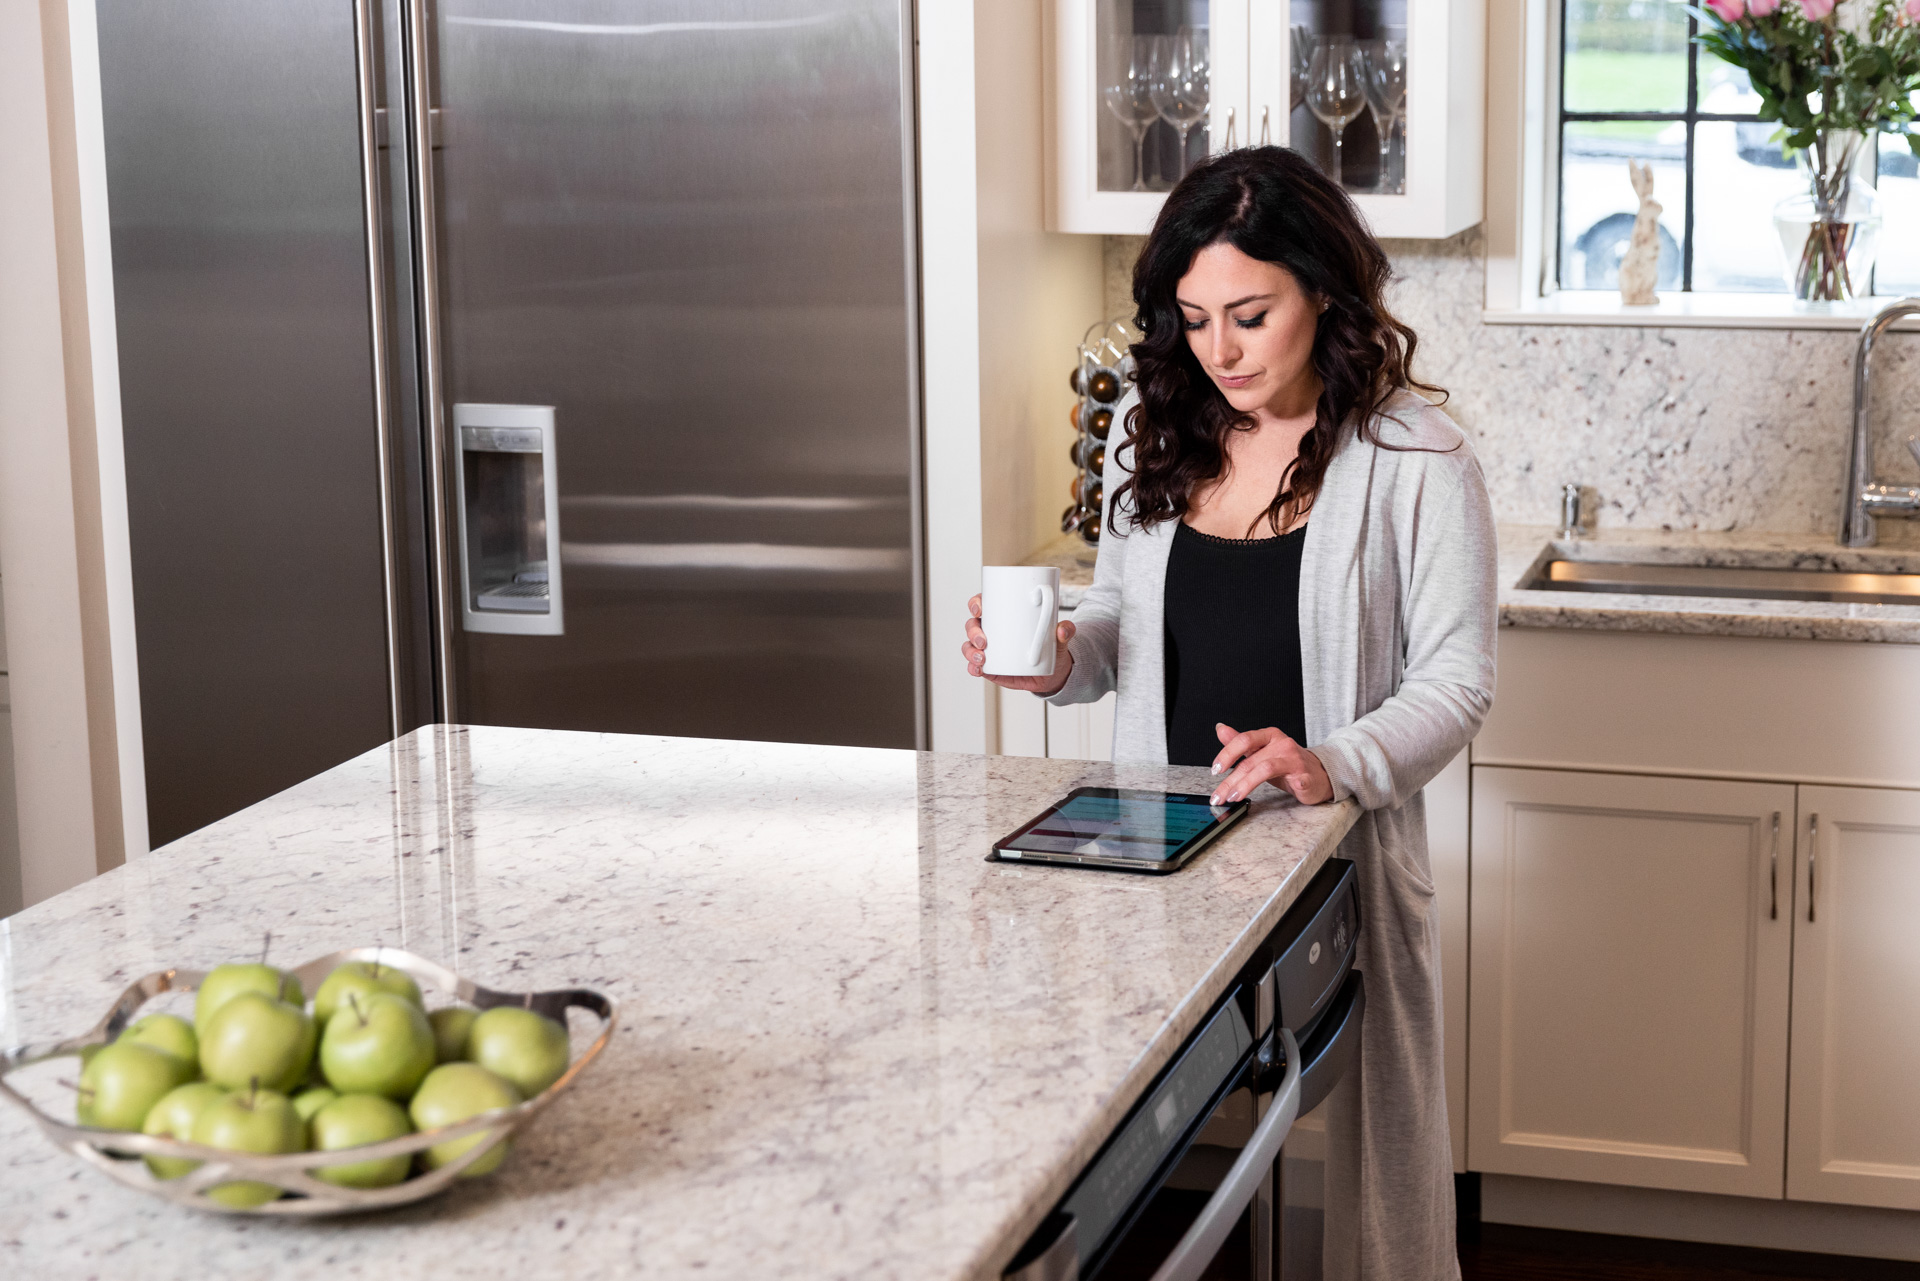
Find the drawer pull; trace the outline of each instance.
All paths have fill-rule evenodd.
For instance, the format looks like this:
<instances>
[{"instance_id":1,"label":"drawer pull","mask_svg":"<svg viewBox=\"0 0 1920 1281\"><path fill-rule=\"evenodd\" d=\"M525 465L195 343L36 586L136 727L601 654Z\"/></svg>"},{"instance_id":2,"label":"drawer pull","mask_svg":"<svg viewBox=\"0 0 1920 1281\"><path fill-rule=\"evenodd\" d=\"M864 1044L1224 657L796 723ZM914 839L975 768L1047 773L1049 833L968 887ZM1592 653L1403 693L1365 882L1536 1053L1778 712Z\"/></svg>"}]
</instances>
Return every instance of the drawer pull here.
<instances>
[{"instance_id":1,"label":"drawer pull","mask_svg":"<svg viewBox=\"0 0 1920 1281\"><path fill-rule=\"evenodd\" d=\"M1808 920L1812 924L1815 920L1815 882L1818 824L1818 813L1810 814L1809 829L1808 870L1809 878L1809 893Z\"/></svg>"},{"instance_id":2,"label":"drawer pull","mask_svg":"<svg viewBox=\"0 0 1920 1281\"><path fill-rule=\"evenodd\" d=\"M1772 813L1771 828L1771 848L1769 877L1770 899L1769 919L1778 919L1777 876L1781 812L1776 811Z\"/></svg>"}]
</instances>

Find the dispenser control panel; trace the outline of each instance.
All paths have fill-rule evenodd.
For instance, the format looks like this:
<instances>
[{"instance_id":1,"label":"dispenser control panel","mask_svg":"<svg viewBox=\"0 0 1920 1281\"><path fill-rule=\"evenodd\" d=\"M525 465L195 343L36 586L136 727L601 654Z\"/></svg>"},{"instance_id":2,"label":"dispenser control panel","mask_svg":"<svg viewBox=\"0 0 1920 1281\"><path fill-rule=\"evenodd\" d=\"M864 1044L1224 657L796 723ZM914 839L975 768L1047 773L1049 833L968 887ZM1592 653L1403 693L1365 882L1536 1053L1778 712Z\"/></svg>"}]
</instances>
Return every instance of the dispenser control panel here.
<instances>
[{"instance_id":1,"label":"dispenser control panel","mask_svg":"<svg viewBox=\"0 0 1920 1281\"><path fill-rule=\"evenodd\" d=\"M496 452L543 453L545 433L539 429L465 426L461 431L463 449Z\"/></svg>"}]
</instances>

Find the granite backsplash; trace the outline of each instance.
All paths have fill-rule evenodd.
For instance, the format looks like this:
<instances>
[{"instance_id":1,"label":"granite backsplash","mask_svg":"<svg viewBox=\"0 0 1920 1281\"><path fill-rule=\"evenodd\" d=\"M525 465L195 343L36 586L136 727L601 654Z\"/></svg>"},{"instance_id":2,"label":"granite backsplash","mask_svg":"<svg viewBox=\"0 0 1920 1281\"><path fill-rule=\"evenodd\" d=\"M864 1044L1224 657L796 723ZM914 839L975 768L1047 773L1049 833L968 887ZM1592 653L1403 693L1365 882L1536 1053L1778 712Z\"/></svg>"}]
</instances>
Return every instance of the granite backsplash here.
<instances>
[{"instance_id":1,"label":"granite backsplash","mask_svg":"<svg viewBox=\"0 0 1920 1281\"><path fill-rule=\"evenodd\" d=\"M1474 439L1501 521L1543 525L1556 521L1561 484L1576 481L1589 491L1589 518L1603 528L1824 533L1836 529L1850 413L1854 331L1485 324L1481 318L1484 277L1483 237L1477 228L1445 241L1385 241L1396 271L1391 305L1420 336L1416 373L1450 391L1447 410ZM1920 470L1902 443L1920 428L1920 335L1897 334L1876 357L1876 462L1882 479L1920 483ZM1108 314L1131 314L1130 275L1140 238L1107 237L1104 256ZM1920 541L1920 522L1885 521L1880 525L1886 542Z\"/></svg>"}]
</instances>

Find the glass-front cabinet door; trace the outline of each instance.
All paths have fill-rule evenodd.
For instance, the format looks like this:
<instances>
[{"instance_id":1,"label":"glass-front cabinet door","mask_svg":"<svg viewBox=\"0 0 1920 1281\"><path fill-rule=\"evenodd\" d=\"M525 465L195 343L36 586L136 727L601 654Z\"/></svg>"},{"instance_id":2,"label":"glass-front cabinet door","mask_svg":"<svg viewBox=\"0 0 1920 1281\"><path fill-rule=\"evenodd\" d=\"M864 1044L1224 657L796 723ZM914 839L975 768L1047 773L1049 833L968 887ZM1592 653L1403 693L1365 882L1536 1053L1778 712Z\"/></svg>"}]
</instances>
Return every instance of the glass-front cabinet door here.
<instances>
[{"instance_id":1,"label":"glass-front cabinet door","mask_svg":"<svg viewBox=\"0 0 1920 1281\"><path fill-rule=\"evenodd\" d=\"M1351 193L1377 235L1442 238L1480 221L1482 187L1485 0L1052 0L1048 212L1050 230L1139 235L1149 230L1165 193L1197 160L1235 147L1265 144L1291 146L1311 157Z\"/></svg>"},{"instance_id":2,"label":"glass-front cabinet door","mask_svg":"<svg viewBox=\"0 0 1920 1281\"><path fill-rule=\"evenodd\" d=\"M1246 142L1249 0L1053 0L1049 167L1048 225L1053 230L1113 233L1142 232L1149 229L1166 193L1195 161Z\"/></svg>"}]
</instances>

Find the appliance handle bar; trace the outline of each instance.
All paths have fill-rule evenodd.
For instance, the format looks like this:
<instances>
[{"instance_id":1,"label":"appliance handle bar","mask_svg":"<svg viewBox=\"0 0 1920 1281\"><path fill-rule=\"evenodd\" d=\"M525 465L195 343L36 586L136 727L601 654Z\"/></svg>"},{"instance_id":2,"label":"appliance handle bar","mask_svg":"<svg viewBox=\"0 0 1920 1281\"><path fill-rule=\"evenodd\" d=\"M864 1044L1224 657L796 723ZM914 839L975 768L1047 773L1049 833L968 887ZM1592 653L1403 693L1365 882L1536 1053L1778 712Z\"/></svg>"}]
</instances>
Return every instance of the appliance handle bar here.
<instances>
[{"instance_id":1,"label":"appliance handle bar","mask_svg":"<svg viewBox=\"0 0 1920 1281\"><path fill-rule=\"evenodd\" d=\"M437 718L444 724L456 721L453 625L454 598L449 549L448 455L437 248L437 210L433 172L433 140L428 48L430 35L427 0L407 0L407 41L409 154L417 251L419 346L428 474L430 557L432 574Z\"/></svg>"},{"instance_id":2,"label":"appliance handle bar","mask_svg":"<svg viewBox=\"0 0 1920 1281\"><path fill-rule=\"evenodd\" d=\"M1364 975L1358 970L1349 973L1336 1004L1329 1009L1302 1053L1303 1058L1300 1112L1310 1113L1323 1102L1353 1063L1359 1049L1360 1035L1366 1007Z\"/></svg>"},{"instance_id":3,"label":"appliance handle bar","mask_svg":"<svg viewBox=\"0 0 1920 1281\"><path fill-rule=\"evenodd\" d=\"M1282 1026L1277 1033L1282 1042L1288 1066L1267 1113L1219 1187L1185 1235L1154 1274L1153 1281L1197 1281L1234 1228L1243 1210L1255 1195L1272 1166L1300 1110L1302 1067L1300 1050L1291 1030Z\"/></svg>"},{"instance_id":4,"label":"appliance handle bar","mask_svg":"<svg viewBox=\"0 0 1920 1281\"><path fill-rule=\"evenodd\" d=\"M399 626L400 604L395 566L396 546L391 478L392 458L390 411L390 384L383 226L380 193L378 118L374 81L371 0L355 0L354 9L360 142L370 317L371 358L385 616L385 630L391 737L398 738L403 732L403 707Z\"/></svg>"}]
</instances>

